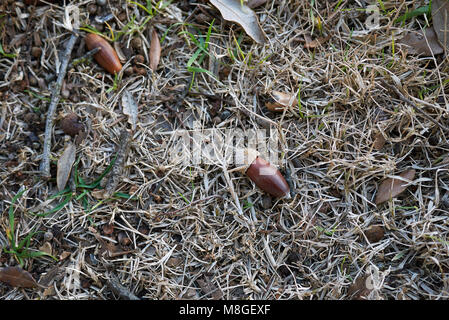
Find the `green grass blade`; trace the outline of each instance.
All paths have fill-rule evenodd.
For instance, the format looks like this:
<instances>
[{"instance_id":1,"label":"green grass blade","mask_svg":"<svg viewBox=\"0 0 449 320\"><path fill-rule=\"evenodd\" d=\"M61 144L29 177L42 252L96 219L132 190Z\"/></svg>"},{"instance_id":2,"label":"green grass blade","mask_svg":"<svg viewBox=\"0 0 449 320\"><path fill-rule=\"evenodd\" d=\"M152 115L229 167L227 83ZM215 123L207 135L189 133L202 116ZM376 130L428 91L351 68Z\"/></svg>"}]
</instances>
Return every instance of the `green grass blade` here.
<instances>
[{"instance_id":1,"label":"green grass blade","mask_svg":"<svg viewBox=\"0 0 449 320\"><path fill-rule=\"evenodd\" d=\"M405 22L405 21L414 17L419 16L425 14L429 14L431 11L431 7L432 6L428 5L416 9L410 12L405 13L405 14L398 18L394 21L396 23L401 22Z\"/></svg>"}]
</instances>

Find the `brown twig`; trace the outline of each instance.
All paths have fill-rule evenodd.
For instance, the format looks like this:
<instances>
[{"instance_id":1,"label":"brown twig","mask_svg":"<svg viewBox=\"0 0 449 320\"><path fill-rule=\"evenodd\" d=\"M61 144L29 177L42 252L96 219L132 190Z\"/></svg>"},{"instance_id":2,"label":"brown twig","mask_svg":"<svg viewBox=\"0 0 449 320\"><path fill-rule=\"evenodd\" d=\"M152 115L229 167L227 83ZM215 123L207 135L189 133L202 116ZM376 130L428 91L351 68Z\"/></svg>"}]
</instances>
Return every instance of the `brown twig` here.
<instances>
[{"instance_id":1,"label":"brown twig","mask_svg":"<svg viewBox=\"0 0 449 320\"><path fill-rule=\"evenodd\" d=\"M43 151L40 167L40 171L41 175L44 179L48 179L51 177L50 172L51 135L54 121L54 117L56 112L57 105L60 99L60 94L63 80L64 80L72 51L78 36L76 33L72 33L62 57L58 77L56 82L52 90L51 100L50 105L48 109L46 123L44 140Z\"/></svg>"}]
</instances>

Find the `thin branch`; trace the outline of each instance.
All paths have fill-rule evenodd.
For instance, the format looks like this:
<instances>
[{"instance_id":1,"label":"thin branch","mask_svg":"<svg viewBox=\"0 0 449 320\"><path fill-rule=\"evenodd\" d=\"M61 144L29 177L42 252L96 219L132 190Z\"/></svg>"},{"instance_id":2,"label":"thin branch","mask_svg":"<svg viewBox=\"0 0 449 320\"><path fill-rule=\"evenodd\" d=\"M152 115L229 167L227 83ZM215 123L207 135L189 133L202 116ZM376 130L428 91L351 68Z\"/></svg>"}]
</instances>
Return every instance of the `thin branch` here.
<instances>
[{"instance_id":1,"label":"thin branch","mask_svg":"<svg viewBox=\"0 0 449 320\"><path fill-rule=\"evenodd\" d=\"M61 63L57 80L52 90L51 100L50 105L48 109L46 123L42 158L40 166L40 171L41 175L44 179L48 179L51 177L50 172L50 164L51 142L52 131L54 122L54 118L56 111L58 102L59 104L61 87L67 71L70 58L73 48L78 37L77 33L72 33L72 34L67 44L66 49L62 56Z\"/></svg>"}]
</instances>

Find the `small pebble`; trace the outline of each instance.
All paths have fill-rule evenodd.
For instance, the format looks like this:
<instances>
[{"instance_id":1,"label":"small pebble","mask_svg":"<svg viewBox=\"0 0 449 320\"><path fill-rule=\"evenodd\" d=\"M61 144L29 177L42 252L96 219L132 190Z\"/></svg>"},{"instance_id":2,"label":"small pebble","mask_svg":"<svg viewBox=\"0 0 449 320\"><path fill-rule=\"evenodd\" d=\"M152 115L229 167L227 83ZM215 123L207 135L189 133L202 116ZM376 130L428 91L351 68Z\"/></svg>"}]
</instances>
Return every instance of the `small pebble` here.
<instances>
[{"instance_id":1,"label":"small pebble","mask_svg":"<svg viewBox=\"0 0 449 320\"><path fill-rule=\"evenodd\" d=\"M101 6L105 6L107 3L107 1L105 0L97 0L96 3Z\"/></svg>"}]
</instances>

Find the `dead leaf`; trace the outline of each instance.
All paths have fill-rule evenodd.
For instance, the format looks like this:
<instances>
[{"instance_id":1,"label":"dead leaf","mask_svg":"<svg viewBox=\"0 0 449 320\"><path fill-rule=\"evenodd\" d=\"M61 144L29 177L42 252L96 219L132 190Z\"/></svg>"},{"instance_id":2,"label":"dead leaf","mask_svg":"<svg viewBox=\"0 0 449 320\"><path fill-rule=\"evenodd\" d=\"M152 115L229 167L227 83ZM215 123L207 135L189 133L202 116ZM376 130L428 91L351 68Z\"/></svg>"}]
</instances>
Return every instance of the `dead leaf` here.
<instances>
[{"instance_id":1,"label":"dead leaf","mask_svg":"<svg viewBox=\"0 0 449 320\"><path fill-rule=\"evenodd\" d=\"M57 166L57 186L59 191L63 190L70 176L71 169L76 158L76 147L74 144L70 143L66 148L61 156L58 161Z\"/></svg>"},{"instance_id":2,"label":"dead leaf","mask_svg":"<svg viewBox=\"0 0 449 320\"><path fill-rule=\"evenodd\" d=\"M386 142L386 140L381 132L377 132L374 137L373 149L374 148L376 150L381 150L385 144Z\"/></svg>"},{"instance_id":3,"label":"dead leaf","mask_svg":"<svg viewBox=\"0 0 449 320\"><path fill-rule=\"evenodd\" d=\"M266 42L265 35L260 25L257 17L253 10L246 5L242 5L240 0L209 0L220 12L225 20L234 22L242 26L246 33L258 43L262 44Z\"/></svg>"},{"instance_id":4,"label":"dead leaf","mask_svg":"<svg viewBox=\"0 0 449 320\"><path fill-rule=\"evenodd\" d=\"M330 39L330 35L326 37L320 37L314 40L312 40L312 39L309 35L305 34L304 37L305 45L304 43L304 48L307 49L313 49L317 47L318 47L326 42Z\"/></svg>"},{"instance_id":5,"label":"dead leaf","mask_svg":"<svg viewBox=\"0 0 449 320\"><path fill-rule=\"evenodd\" d=\"M379 225L373 225L364 231L365 235L370 243L374 243L380 241L384 236L385 232L383 227Z\"/></svg>"},{"instance_id":6,"label":"dead leaf","mask_svg":"<svg viewBox=\"0 0 449 320\"><path fill-rule=\"evenodd\" d=\"M399 42L408 46L409 53L418 55L429 56L441 54L445 51L441 46L438 41L437 35L432 27L425 29L425 34L421 31L416 31L408 32Z\"/></svg>"},{"instance_id":7,"label":"dead leaf","mask_svg":"<svg viewBox=\"0 0 449 320\"><path fill-rule=\"evenodd\" d=\"M133 131L135 131L137 122L138 108L138 106L133 97L131 93L127 90L125 90L123 95L122 96L122 101L123 113L127 115L128 117L128 121L131 125Z\"/></svg>"},{"instance_id":8,"label":"dead leaf","mask_svg":"<svg viewBox=\"0 0 449 320\"><path fill-rule=\"evenodd\" d=\"M50 243L49 242L45 242L40 248L39 246L39 250L48 254L48 255L52 255L52 247Z\"/></svg>"},{"instance_id":9,"label":"dead leaf","mask_svg":"<svg viewBox=\"0 0 449 320\"><path fill-rule=\"evenodd\" d=\"M207 276L204 276L203 279L197 279L197 283L198 283L201 289L206 296L210 295L214 300L218 300L222 298L223 296L221 289L216 286Z\"/></svg>"},{"instance_id":10,"label":"dead leaf","mask_svg":"<svg viewBox=\"0 0 449 320\"><path fill-rule=\"evenodd\" d=\"M156 71L158 65L160 60L161 51L161 47L159 38L157 33L155 29L153 29L152 33L152 37L150 47L150 68L154 71Z\"/></svg>"},{"instance_id":11,"label":"dead leaf","mask_svg":"<svg viewBox=\"0 0 449 320\"><path fill-rule=\"evenodd\" d=\"M401 193L406 190L407 182L398 179L386 178L380 185L377 192L375 200L375 204L378 205L388 200L397 196ZM410 169L403 172L398 176L406 180L413 181L416 172L414 169Z\"/></svg>"},{"instance_id":12,"label":"dead leaf","mask_svg":"<svg viewBox=\"0 0 449 320\"><path fill-rule=\"evenodd\" d=\"M266 0L249 0L247 6L248 4L248 7L253 9L262 5L266 3L268 1Z\"/></svg>"},{"instance_id":13,"label":"dead leaf","mask_svg":"<svg viewBox=\"0 0 449 320\"><path fill-rule=\"evenodd\" d=\"M350 286L348 289L348 296L353 300L362 300L368 296L372 290L372 289L367 288L367 280L369 276L367 275L362 275L364 276L359 276Z\"/></svg>"},{"instance_id":14,"label":"dead leaf","mask_svg":"<svg viewBox=\"0 0 449 320\"><path fill-rule=\"evenodd\" d=\"M266 106L270 111L277 112L283 112L286 107L296 106L298 103L298 99L297 101L296 95L286 93L278 91L272 91L271 96L273 97L274 101L275 102L268 102L267 101Z\"/></svg>"},{"instance_id":15,"label":"dead leaf","mask_svg":"<svg viewBox=\"0 0 449 320\"><path fill-rule=\"evenodd\" d=\"M0 268L0 281L1 281L13 287L28 288L34 288L39 286L30 273L26 271L19 267L6 267L4 268Z\"/></svg>"},{"instance_id":16,"label":"dead leaf","mask_svg":"<svg viewBox=\"0 0 449 320\"><path fill-rule=\"evenodd\" d=\"M433 0L431 5L432 9L432 14L433 28L440 42L444 48L449 49L449 2L446 0Z\"/></svg>"}]
</instances>

